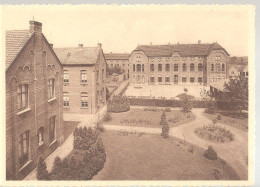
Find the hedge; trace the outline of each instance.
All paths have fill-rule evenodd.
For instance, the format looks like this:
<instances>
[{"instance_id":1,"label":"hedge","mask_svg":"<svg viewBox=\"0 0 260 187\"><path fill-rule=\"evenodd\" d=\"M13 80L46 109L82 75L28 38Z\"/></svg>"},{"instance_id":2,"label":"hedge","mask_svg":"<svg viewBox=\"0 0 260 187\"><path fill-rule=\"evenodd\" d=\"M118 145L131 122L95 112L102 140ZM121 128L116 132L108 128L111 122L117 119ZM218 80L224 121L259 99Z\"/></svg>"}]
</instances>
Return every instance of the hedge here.
<instances>
[{"instance_id":1,"label":"hedge","mask_svg":"<svg viewBox=\"0 0 260 187\"><path fill-rule=\"evenodd\" d=\"M180 109L183 105L182 106L183 101L181 100L175 100L157 99L153 99L135 98L129 98L130 104L130 105L135 106L133 105L140 106L148 106L167 107L180 107ZM207 106L213 101L207 100L189 100L190 104L191 104L192 108L207 108ZM235 109L235 105L228 102L222 101L217 101L216 104L218 109Z\"/></svg>"},{"instance_id":2,"label":"hedge","mask_svg":"<svg viewBox=\"0 0 260 187\"><path fill-rule=\"evenodd\" d=\"M114 95L114 96L111 101L110 99L107 104L107 111L109 112L116 113L125 112L130 110L130 104L129 100L126 96Z\"/></svg>"}]
</instances>

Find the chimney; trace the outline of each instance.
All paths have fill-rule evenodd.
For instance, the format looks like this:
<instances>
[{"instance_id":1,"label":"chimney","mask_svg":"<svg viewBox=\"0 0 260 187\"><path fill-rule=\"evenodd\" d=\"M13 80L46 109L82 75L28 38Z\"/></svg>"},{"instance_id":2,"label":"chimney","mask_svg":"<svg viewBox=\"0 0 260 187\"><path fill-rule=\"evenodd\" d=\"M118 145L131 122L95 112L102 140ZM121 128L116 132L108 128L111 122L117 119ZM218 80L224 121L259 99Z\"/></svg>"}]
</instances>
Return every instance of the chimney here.
<instances>
[{"instance_id":1,"label":"chimney","mask_svg":"<svg viewBox=\"0 0 260 187\"><path fill-rule=\"evenodd\" d=\"M98 43L98 48L101 49L102 49L102 44L100 43Z\"/></svg>"},{"instance_id":2,"label":"chimney","mask_svg":"<svg viewBox=\"0 0 260 187\"><path fill-rule=\"evenodd\" d=\"M201 40L198 40L198 44L201 44Z\"/></svg>"},{"instance_id":3,"label":"chimney","mask_svg":"<svg viewBox=\"0 0 260 187\"><path fill-rule=\"evenodd\" d=\"M53 44L51 43L48 44L52 47L50 48L53 48Z\"/></svg>"},{"instance_id":4,"label":"chimney","mask_svg":"<svg viewBox=\"0 0 260 187\"><path fill-rule=\"evenodd\" d=\"M42 23L35 21L31 21L29 22L30 26L30 33L42 33Z\"/></svg>"},{"instance_id":5,"label":"chimney","mask_svg":"<svg viewBox=\"0 0 260 187\"><path fill-rule=\"evenodd\" d=\"M80 44L78 45L80 49L81 48L83 47L83 44Z\"/></svg>"}]
</instances>

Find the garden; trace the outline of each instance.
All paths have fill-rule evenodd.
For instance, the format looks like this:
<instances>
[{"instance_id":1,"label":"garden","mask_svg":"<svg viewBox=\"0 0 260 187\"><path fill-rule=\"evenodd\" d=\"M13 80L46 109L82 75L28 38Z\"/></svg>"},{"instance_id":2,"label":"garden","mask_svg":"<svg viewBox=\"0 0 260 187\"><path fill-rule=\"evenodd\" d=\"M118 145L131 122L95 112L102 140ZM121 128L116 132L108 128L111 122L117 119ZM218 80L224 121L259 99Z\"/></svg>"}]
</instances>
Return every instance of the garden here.
<instances>
[{"instance_id":1,"label":"garden","mask_svg":"<svg viewBox=\"0 0 260 187\"><path fill-rule=\"evenodd\" d=\"M101 123L105 124L120 125L136 126L141 127L160 127L160 123L161 117L163 112L165 112L167 117L167 120L169 127L176 127L194 120L195 119L195 115L191 112L187 115L180 110L172 110L168 108L149 107L141 108L136 108L132 107L129 111L121 113L109 113L102 119Z\"/></svg>"},{"instance_id":2,"label":"garden","mask_svg":"<svg viewBox=\"0 0 260 187\"><path fill-rule=\"evenodd\" d=\"M97 175L93 177L93 180L239 180L238 175L230 165L216 155L218 154L214 151L214 147L209 147L209 149L205 150L175 137L169 137L166 139L162 138L159 134L149 134L131 131L124 131L105 131L102 136L106 150L107 158L105 166Z\"/></svg>"}]
</instances>

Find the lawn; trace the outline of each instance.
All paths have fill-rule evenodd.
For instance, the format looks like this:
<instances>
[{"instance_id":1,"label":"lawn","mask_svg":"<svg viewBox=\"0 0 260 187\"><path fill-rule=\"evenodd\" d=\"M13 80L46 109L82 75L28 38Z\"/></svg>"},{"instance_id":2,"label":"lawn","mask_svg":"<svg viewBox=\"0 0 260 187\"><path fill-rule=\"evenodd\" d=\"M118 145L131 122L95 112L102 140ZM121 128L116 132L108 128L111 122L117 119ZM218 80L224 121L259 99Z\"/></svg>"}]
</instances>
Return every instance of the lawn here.
<instances>
[{"instance_id":1,"label":"lawn","mask_svg":"<svg viewBox=\"0 0 260 187\"><path fill-rule=\"evenodd\" d=\"M239 118L238 115L240 113L228 112L222 112L220 113L212 114L204 113L202 114L206 117L211 120L214 119L218 118L218 115L221 115L221 119L216 121L219 123L230 126L240 129L247 132L248 130L248 115L245 113L243 113L242 118Z\"/></svg>"},{"instance_id":2,"label":"lawn","mask_svg":"<svg viewBox=\"0 0 260 187\"><path fill-rule=\"evenodd\" d=\"M186 143L185 144L179 139L171 137L168 139L163 139L160 135L150 134L126 134L118 133L118 131L105 131L102 136L107 156L106 162L104 167L92 180L216 180L213 173L216 170L223 174L222 165L220 160L209 160L203 156L204 150L196 146ZM224 168L224 174L222 180L239 180L239 176L235 172L227 163ZM193 152L189 151L193 148Z\"/></svg>"},{"instance_id":3,"label":"lawn","mask_svg":"<svg viewBox=\"0 0 260 187\"><path fill-rule=\"evenodd\" d=\"M65 141L74 130L74 128L81 122L73 121L64 121L64 139Z\"/></svg>"},{"instance_id":4,"label":"lawn","mask_svg":"<svg viewBox=\"0 0 260 187\"><path fill-rule=\"evenodd\" d=\"M154 108L159 110L157 111L145 111L144 109L138 108L131 108L130 111L125 112L121 113L108 113L110 114L107 114L111 116L111 120L107 121L102 121L100 122L104 124L121 125L135 126L146 127L160 127L160 123L162 112L163 111L158 109L160 108ZM170 112L166 112L166 119L168 122L169 127L176 127L182 124L187 123L195 119L195 118L194 114L190 113L188 118L179 110L171 110Z\"/></svg>"}]
</instances>

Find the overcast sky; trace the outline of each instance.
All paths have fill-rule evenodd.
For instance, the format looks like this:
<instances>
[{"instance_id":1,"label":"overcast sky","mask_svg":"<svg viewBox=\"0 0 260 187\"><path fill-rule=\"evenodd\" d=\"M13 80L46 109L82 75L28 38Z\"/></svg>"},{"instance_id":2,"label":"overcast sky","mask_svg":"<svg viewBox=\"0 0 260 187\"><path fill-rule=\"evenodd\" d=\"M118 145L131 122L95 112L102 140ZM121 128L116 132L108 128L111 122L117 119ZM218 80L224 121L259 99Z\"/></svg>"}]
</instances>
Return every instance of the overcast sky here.
<instances>
[{"instance_id":1,"label":"overcast sky","mask_svg":"<svg viewBox=\"0 0 260 187\"><path fill-rule=\"evenodd\" d=\"M186 43L197 43L199 39L203 43L208 43L217 42L221 45L233 56L245 56L249 53L248 49L249 23L250 19L249 14L249 9L244 6L206 6L200 7L196 6L145 6L100 6L95 6L36 6L32 7L28 6L4 7L3 12L4 24L5 30L18 29L28 29L30 20L34 19L36 21L42 22L43 26L43 32L48 41L54 44L54 47L74 47L81 43L85 46L96 46L98 42L102 43L102 46L105 53L112 52L130 52L137 47L138 44L151 44Z\"/></svg>"}]
</instances>

